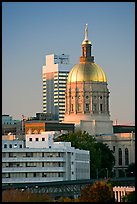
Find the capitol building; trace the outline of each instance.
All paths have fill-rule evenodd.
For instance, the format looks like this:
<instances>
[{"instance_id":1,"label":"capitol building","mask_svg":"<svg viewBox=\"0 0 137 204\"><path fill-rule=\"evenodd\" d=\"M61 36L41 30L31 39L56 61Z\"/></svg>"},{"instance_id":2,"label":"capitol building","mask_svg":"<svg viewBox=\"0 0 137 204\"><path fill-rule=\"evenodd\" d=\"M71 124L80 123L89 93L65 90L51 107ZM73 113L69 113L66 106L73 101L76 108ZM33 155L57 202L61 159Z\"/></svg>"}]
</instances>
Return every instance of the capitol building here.
<instances>
[{"instance_id":1,"label":"capitol building","mask_svg":"<svg viewBox=\"0 0 137 204\"><path fill-rule=\"evenodd\" d=\"M82 43L82 55L79 64L75 64L70 70L69 56L64 54L60 55L54 55L54 54L46 56L46 62L43 66L42 78L43 80L43 113L36 114L41 118L39 119L25 121L24 125L25 131L24 139L19 140L17 136L19 131L16 131L15 126L16 121L12 121L12 118L7 115L2 116L3 120L2 153L2 183L6 184L11 183L15 183L28 182L32 183L39 182L58 181L90 179L90 152L86 150L75 149L69 142L54 142L53 140L58 134L62 134L65 132L81 130L86 132L95 137L97 141L108 145L108 146L113 152L115 159L115 164L113 169L115 177L122 177L126 175L126 170L131 163L135 163L135 127L114 125L110 117L109 96L110 92L108 86L106 74L100 65L96 63L91 53L92 48L92 44L88 36L88 25L86 24L84 35L84 39ZM43 114L49 114L48 120ZM19 129L21 125L19 122ZM43 117L46 119L40 119Z\"/></svg>"},{"instance_id":2,"label":"capitol building","mask_svg":"<svg viewBox=\"0 0 137 204\"><path fill-rule=\"evenodd\" d=\"M86 23L85 34L85 38L82 43L82 55L80 58L80 63L74 66L69 73L66 88L66 94L65 98L66 102L66 107L65 111L64 122L73 123L75 124L76 129L81 128L79 129L87 131L90 135L95 135L107 133L112 134L113 128L113 121L110 120L109 101L109 91L107 85L107 80L106 75L102 68L94 60L94 56L91 55L91 51L92 45L91 41L88 38L88 26Z\"/></svg>"},{"instance_id":3,"label":"capitol building","mask_svg":"<svg viewBox=\"0 0 137 204\"><path fill-rule=\"evenodd\" d=\"M86 23L85 31L85 35L84 39L82 43L82 54L79 64L74 65L68 75L68 78L66 86L65 99L65 108L64 123L75 123L75 130L80 129L89 133L90 135L95 136L97 141L107 144L114 153L115 158L114 175L117 177L125 175L125 172L129 164L135 163L135 131L120 131L116 133L114 131L113 122L110 118L109 100L109 96L110 92L107 86L107 79L106 75L101 66L100 66L95 62L94 58L91 54L92 44L88 37L88 26Z\"/></svg>"}]
</instances>

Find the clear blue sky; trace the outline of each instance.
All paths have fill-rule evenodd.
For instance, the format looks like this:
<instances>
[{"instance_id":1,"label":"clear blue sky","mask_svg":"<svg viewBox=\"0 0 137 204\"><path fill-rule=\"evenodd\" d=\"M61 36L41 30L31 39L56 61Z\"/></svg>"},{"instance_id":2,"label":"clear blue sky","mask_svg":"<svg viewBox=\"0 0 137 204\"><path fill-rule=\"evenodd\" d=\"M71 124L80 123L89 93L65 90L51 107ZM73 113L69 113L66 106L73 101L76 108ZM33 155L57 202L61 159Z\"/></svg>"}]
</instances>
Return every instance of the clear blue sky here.
<instances>
[{"instance_id":1,"label":"clear blue sky","mask_svg":"<svg viewBox=\"0 0 137 204\"><path fill-rule=\"evenodd\" d=\"M21 115L23 114L29 117L34 116L36 112L42 112L42 66L45 62L45 55L53 53L60 54L64 53L70 55L70 60L72 64L79 63L79 58L82 54L81 49L81 44L84 38L84 34L85 24L88 23L88 36L92 44L92 54L95 58L95 62L102 67L107 76L108 86L110 93L110 108L111 118L113 121L117 119L119 123L134 123L135 119L135 2L16 2L3 2L2 5L2 114L8 114L13 116L13 119L21 119Z\"/></svg>"}]
</instances>

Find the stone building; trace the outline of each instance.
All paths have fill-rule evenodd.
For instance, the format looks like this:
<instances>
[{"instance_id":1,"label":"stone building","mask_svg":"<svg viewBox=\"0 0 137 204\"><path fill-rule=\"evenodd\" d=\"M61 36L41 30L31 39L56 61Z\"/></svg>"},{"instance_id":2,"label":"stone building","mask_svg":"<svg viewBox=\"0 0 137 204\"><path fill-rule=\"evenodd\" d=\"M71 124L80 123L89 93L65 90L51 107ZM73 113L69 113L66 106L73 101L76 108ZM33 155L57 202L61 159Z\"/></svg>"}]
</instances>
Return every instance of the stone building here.
<instances>
[{"instance_id":1,"label":"stone building","mask_svg":"<svg viewBox=\"0 0 137 204\"><path fill-rule=\"evenodd\" d=\"M106 75L102 68L94 61L94 56L91 55L91 51L92 45L88 37L88 27L86 24L85 33L85 38L82 43L82 55L80 58L80 63L75 65L74 66L69 73L67 82L65 100L65 113L63 122L68 123L74 123L76 127L86 131L91 135L107 133L112 133L113 130L112 125L112 121L110 120L109 101L109 91L107 85L107 80Z\"/></svg>"}]
</instances>

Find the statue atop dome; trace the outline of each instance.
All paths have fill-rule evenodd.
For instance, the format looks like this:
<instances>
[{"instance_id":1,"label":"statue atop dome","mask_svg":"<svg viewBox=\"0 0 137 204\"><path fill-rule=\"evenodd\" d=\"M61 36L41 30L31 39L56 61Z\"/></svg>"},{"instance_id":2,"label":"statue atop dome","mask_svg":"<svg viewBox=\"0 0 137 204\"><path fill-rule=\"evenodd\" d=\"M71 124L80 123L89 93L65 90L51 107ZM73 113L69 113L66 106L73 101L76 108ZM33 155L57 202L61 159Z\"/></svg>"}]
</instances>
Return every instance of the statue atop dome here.
<instances>
[{"instance_id":1,"label":"statue atop dome","mask_svg":"<svg viewBox=\"0 0 137 204\"><path fill-rule=\"evenodd\" d=\"M86 24L85 31L85 40L84 38L85 41L88 40L88 24Z\"/></svg>"}]
</instances>

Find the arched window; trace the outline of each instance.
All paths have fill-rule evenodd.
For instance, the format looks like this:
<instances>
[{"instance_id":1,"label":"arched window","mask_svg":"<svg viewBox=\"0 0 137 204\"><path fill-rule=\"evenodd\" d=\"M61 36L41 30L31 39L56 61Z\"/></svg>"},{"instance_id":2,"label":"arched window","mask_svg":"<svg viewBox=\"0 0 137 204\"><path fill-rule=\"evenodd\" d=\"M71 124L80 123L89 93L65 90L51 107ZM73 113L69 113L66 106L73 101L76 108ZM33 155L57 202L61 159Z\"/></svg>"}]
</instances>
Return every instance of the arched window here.
<instances>
[{"instance_id":1,"label":"arched window","mask_svg":"<svg viewBox=\"0 0 137 204\"><path fill-rule=\"evenodd\" d=\"M125 148L125 165L129 165L129 153L127 148Z\"/></svg>"},{"instance_id":2,"label":"arched window","mask_svg":"<svg viewBox=\"0 0 137 204\"><path fill-rule=\"evenodd\" d=\"M122 151L120 147L118 151L119 164L120 165L122 165Z\"/></svg>"}]
</instances>

